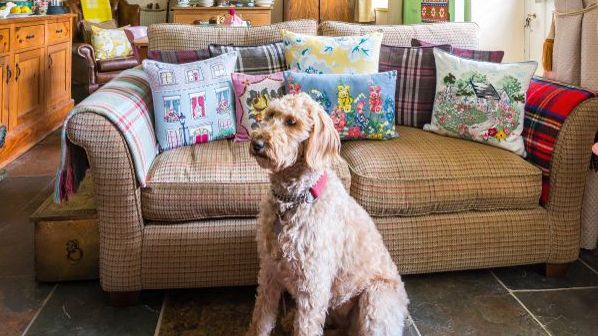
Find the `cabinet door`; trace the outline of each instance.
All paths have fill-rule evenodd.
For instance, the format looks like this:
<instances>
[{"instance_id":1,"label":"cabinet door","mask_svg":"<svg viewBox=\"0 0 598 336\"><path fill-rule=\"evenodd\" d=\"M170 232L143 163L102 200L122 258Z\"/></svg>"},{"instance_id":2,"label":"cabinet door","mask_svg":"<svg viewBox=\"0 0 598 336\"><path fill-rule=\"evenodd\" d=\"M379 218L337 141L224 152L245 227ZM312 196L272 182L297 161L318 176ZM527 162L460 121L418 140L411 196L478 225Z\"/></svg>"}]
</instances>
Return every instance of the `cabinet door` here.
<instances>
[{"instance_id":1,"label":"cabinet door","mask_svg":"<svg viewBox=\"0 0 598 336\"><path fill-rule=\"evenodd\" d=\"M320 5L319 0L284 0L284 20L311 19L316 20L320 20Z\"/></svg>"},{"instance_id":2,"label":"cabinet door","mask_svg":"<svg viewBox=\"0 0 598 336\"><path fill-rule=\"evenodd\" d=\"M14 84L11 96L19 98L11 104L10 121L11 127L24 127L35 122L42 122L44 107L43 101L44 79L44 48L24 52L16 53L14 60Z\"/></svg>"},{"instance_id":3,"label":"cabinet door","mask_svg":"<svg viewBox=\"0 0 598 336\"><path fill-rule=\"evenodd\" d=\"M49 46L47 50L46 85L46 90L45 90L47 106L51 108L47 111L51 113L53 105L63 102L70 99L70 88L71 72L70 59L71 55L68 41L57 45Z\"/></svg>"},{"instance_id":4,"label":"cabinet door","mask_svg":"<svg viewBox=\"0 0 598 336\"><path fill-rule=\"evenodd\" d=\"M354 11L351 0L320 0L320 21L333 21L354 22Z\"/></svg>"},{"instance_id":5,"label":"cabinet door","mask_svg":"<svg viewBox=\"0 0 598 336\"><path fill-rule=\"evenodd\" d=\"M9 99L9 90L8 92L9 83L12 78L12 70L10 66L10 60L9 56L0 57L0 68L1 66L0 75L0 124L5 125L10 128L9 121L8 109Z\"/></svg>"}]
</instances>

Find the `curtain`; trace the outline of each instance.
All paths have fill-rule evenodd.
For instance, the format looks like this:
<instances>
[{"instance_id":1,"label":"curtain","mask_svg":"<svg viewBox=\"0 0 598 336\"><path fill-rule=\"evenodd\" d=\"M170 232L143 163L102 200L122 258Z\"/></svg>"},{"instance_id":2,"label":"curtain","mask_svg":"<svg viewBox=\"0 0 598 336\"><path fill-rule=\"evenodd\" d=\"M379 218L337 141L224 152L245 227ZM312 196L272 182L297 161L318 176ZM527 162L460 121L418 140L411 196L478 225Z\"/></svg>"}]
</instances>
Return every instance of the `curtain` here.
<instances>
[{"instance_id":1,"label":"curtain","mask_svg":"<svg viewBox=\"0 0 598 336\"><path fill-rule=\"evenodd\" d=\"M389 0L388 5L389 12L388 13L388 18L389 24L402 24L403 22L403 0Z\"/></svg>"},{"instance_id":2,"label":"curtain","mask_svg":"<svg viewBox=\"0 0 598 336\"><path fill-rule=\"evenodd\" d=\"M374 11L373 0L355 0L355 21L360 22L371 22L375 21L375 15Z\"/></svg>"}]
</instances>

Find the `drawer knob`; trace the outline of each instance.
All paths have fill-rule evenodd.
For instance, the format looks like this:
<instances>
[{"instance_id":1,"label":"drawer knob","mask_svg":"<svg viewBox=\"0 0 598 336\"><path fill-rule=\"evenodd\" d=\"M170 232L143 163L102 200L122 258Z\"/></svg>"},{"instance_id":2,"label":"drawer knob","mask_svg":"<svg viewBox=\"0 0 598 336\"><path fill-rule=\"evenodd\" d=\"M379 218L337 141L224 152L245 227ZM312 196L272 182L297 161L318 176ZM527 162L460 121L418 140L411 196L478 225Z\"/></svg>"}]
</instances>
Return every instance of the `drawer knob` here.
<instances>
[{"instance_id":1,"label":"drawer knob","mask_svg":"<svg viewBox=\"0 0 598 336\"><path fill-rule=\"evenodd\" d=\"M66 242L66 250L67 254L66 256L68 260L72 263L77 263L81 260L83 256L83 252L79 245L79 244L78 240L70 240Z\"/></svg>"},{"instance_id":2,"label":"drawer knob","mask_svg":"<svg viewBox=\"0 0 598 336\"><path fill-rule=\"evenodd\" d=\"M58 34L63 32L63 30L61 29L57 29L55 32Z\"/></svg>"},{"instance_id":3,"label":"drawer knob","mask_svg":"<svg viewBox=\"0 0 598 336\"><path fill-rule=\"evenodd\" d=\"M32 34L28 35L27 34L26 39L29 39L27 40L34 38L36 36Z\"/></svg>"}]
</instances>

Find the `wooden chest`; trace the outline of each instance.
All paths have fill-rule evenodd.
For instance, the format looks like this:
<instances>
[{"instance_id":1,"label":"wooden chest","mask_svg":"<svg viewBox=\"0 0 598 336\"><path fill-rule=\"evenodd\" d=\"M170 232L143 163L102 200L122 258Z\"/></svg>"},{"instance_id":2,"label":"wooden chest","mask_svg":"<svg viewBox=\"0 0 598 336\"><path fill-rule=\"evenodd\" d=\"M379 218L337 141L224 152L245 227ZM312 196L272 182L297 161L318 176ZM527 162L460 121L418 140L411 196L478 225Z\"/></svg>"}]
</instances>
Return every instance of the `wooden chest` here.
<instances>
[{"instance_id":1,"label":"wooden chest","mask_svg":"<svg viewBox=\"0 0 598 336\"><path fill-rule=\"evenodd\" d=\"M62 204L55 204L53 198L49 197L31 217L31 221L34 223L35 261L36 280L49 282L88 279L94 279L98 278L99 260L99 234L91 180L88 176L83 182L78 193Z\"/></svg>"}]
</instances>

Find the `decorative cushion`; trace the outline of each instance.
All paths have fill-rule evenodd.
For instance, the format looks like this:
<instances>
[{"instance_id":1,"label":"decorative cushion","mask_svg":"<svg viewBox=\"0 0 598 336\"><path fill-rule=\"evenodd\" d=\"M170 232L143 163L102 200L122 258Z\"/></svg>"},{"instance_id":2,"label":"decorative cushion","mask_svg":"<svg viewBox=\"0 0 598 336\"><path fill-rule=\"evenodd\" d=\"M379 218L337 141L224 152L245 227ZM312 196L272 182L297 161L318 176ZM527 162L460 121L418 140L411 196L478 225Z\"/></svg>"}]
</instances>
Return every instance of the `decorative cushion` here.
<instances>
[{"instance_id":1,"label":"decorative cushion","mask_svg":"<svg viewBox=\"0 0 598 336\"><path fill-rule=\"evenodd\" d=\"M436 69L433 52L434 47L412 48L414 47L395 47L383 45L381 50L379 71L384 71L397 70L397 79L395 99L397 114L396 120L397 124L422 128L425 124L430 122L432 113L436 83ZM450 51L451 47L448 45L437 46L444 50Z\"/></svg>"},{"instance_id":2,"label":"decorative cushion","mask_svg":"<svg viewBox=\"0 0 598 336\"><path fill-rule=\"evenodd\" d=\"M383 32L383 44L393 46L410 47L412 38L431 42L437 44L449 44L455 47L473 49L479 48L479 26L473 22L458 22L429 24L407 25L383 25L361 24L331 21L321 22L318 28L322 36L346 36L363 35L372 32L380 31Z\"/></svg>"},{"instance_id":3,"label":"decorative cushion","mask_svg":"<svg viewBox=\"0 0 598 336\"><path fill-rule=\"evenodd\" d=\"M327 37L299 34L288 31L282 31L285 48L286 63L291 70L315 74L368 74L378 72L378 66L382 36L382 32L374 32L361 36Z\"/></svg>"},{"instance_id":4,"label":"decorative cushion","mask_svg":"<svg viewBox=\"0 0 598 336\"><path fill-rule=\"evenodd\" d=\"M537 62L528 62L501 64L482 62L461 58L435 48L434 53L437 70L436 94L431 124L425 125L424 129L441 134L477 141L500 147L514 152L525 157L525 150L522 136L524 117L525 96L531 79L537 67Z\"/></svg>"},{"instance_id":5,"label":"decorative cushion","mask_svg":"<svg viewBox=\"0 0 598 336\"><path fill-rule=\"evenodd\" d=\"M81 35L82 41L86 43L91 44L92 32L92 27L94 26L103 29L117 29L118 27L117 22L113 19L106 21L97 23L88 21L81 21L80 25L80 29L82 36Z\"/></svg>"},{"instance_id":6,"label":"decorative cushion","mask_svg":"<svg viewBox=\"0 0 598 336\"><path fill-rule=\"evenodd\" d=\"M161 151L167 150L178 147L200 143L232 136L235 132L235 120L231 77L237 57L236 53L227 53L212 59L179 65L163 63L149 60L143 60L143 67L147 74L152 91L153 98L156 134Z\"/></svg>"},{"instance_id":7,"label":"decorative cushion","mask_svg":"<svg viewBox=\"0 0 598 336\"><path fill-rule=\"evenodd\" d=\"M396 80L396 71L365 75L334 74L314 75L290 71L285 71L284 75L288 93L306 92L315 100L319 102L327 113L331 116L335 128L339 133L341 139L387 139L396 137L394 125L395 112L394 99Z\"/></svg>"},{"instance_id":8,"label":"decorative cushion","mask_svg":"<svg viewBox=\"0 0 598 336\"><path fill-rule=\"evenodd\" d=\"M504 55L504 51L490 51L469 49L453 47L451 52L452 54L460 57L465 58L481 61L497 63L501 63L503 59ZM410 44L414 47L433 47L437 45L416 39L412 39Z\"/></svg>"},{"instance_id":9,"label":"decorative cushion","mask_svg":"<svg viewBox=\"0 0 598 336\"><path fill-rule=\"evenodd\" d=\"M541 187L541 173L539 169L515 154L498 148L442 136L411 127L397 126L397 131L401 134L400 138L383 142L369 141L352 141L344 142L341 149L341 155L347 162L351 171L351 194L372 216L379 217L409 216L470 211L484 211L504 209L530 209L538 207Z\"/></svg>"},{"instance_id":10,"label":"decorative cushion","mask_svg":"<svg viewBox=\"0 0 598 336\"><path fill-rule=\"evenodd\" d=\"M269 190L270 183L267 171L259 167L255 159L249 155L249 142L234 142L230 140L220 140L198 145L179 148L159 154L153 162L147 177L147 187L141 189L143 219L149 220L177 222L210 218L235 217L256 217L259 211L259 205L263 194ZM345 162L341 160L332 167L348 191L350 184L350 174Z\"/></svg>"},{"instance_id":11,"label":"decorative cushion","mask_svg":"<svg viewBox=\"0 0 598 336\"><path fill-rule=\"evenodd\" d=\"M227 52L237 51L238 55L236 67L235 71L240 73L251 74L268 74L283 71L287 69L282 42L277 42L273 43L254 46L239 46L216 44L210 44L208 48L211 57L217 56Z\"/></svg>"},{"instance_id":12,"label":"decorative cushion","mask_svg":"<svg viewBox=\"0 0 598 336\"><path fill-rule=\"evenodd\" d=\"M240 45L257 45L279 41L282 39L281 30L286 30L298 33L316 35L317 33L317 21L313 20L294 20L263 26L246 28L232 27L208 27L196 25L180 25L167 23L161 24L152 24L149 28L149 50L182 50L207 49L210 44L214 43Z\"/></svg>"},{"instance_id":13,"label":"decorative cushion","mask_svg":"<svg viewBox=\"0 0 598 336\"><path fill-rule=\"evenodd\" d=\"M249 75L237 73L232 73L232 79L236 100L237 132L235 136L235 141L244 141L249 140L249 133L263 118L262 112L268 105L270 100L274 98L279 98L285 94L284 78L282 71L277 73L264 75Z\"/></svg>"},{"instance_id":14,"label":"decorative cushion","mask_svg":"<svg viewBox=\"0 0 598 336\"><path fill-rule=\"evenodd\" d=\"M100 60L131 56L133 53L132 47L123 29L104 29L92 26L92 34L91 43L94 49L96 59Z\"/></svg>"},{"instance_id":15,"label":"decorative cushion","mask_svg":"<svg viewBox=\"0 0 598 336\"><path fill-rule=\"evenodd\" d=\"M199 49L195 50L176 50L172 51L150 50L148 52L148 59L166 63L175 64L181 64L193 62L203 60L210 59L210 54L208 49Z\"/></svg>"}]
</instances>

